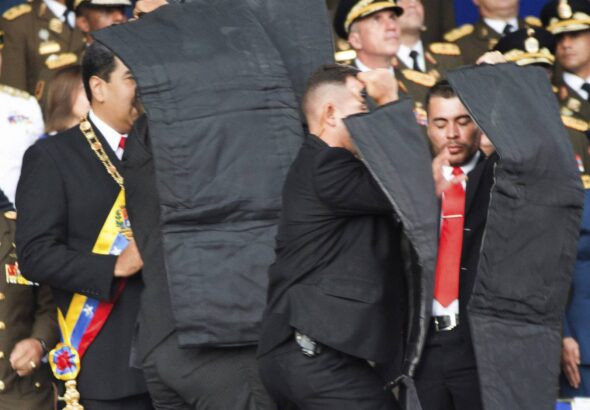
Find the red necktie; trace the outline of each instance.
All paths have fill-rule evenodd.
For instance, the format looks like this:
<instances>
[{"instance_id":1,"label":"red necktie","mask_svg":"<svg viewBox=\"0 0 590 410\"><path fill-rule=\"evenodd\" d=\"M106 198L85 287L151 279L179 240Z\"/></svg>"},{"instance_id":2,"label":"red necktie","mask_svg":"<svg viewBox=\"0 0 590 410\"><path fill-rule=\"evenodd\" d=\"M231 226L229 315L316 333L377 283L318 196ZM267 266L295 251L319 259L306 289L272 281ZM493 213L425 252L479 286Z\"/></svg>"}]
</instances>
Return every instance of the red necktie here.
<instances>
[{"instance_id":1,"label":"red necktie","mask_svg":"<svg viewBox=\"0 0 590 410\"><path fill-rule=\"evenodd\" d=\"M437 262L435 274L435 286L434 297L443 307L447 307L451 302L458 299L459 293L459 279L464 223L465 195L465 191L461 183L452 185L444 191L442 199L442 220ZM463 171L458 167L453 167L453 176L463 175Z\"/></svg>"},{"instance_id":2,"label":"red necktie","mask_svg":"<svg viewBox=\"0 0 590 410\"><path fill-rule=\"evenodd\" d=\"M118 148L120 148L122 150L126 149L125 148L126 141L126 137L125 136L121 136L121 138L119 142Z\"/></svg>"}]
</instances>

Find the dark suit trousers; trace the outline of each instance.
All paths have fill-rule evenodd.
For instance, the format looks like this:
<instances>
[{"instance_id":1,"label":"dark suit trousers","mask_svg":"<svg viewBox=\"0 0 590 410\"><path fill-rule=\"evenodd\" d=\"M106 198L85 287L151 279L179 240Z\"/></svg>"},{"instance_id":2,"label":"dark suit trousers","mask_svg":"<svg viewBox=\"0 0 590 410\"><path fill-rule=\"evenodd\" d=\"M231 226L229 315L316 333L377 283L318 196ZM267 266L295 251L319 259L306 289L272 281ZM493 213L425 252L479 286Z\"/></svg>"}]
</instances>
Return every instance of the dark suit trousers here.
<instances>
[{"instance_id":1,"label":"dark suit trousers","mask_svg":"<svg viewBox=\"0 0 590 410\"><path fill-rule=\"evenodd\" d=\"M280 403L280 409L321 410L387 410L398 409L394 396L384 390L384 383L375 370L364 360L356 358L324 346L319 354L312 358L305 356L292 337L258 359L262 378L271 395Z\"/></svg>"},{"instance_id":2,"label":"dark suit trousers","mask_svg":"<svg viewBox=\"0 0 590 410\"><path fill-rule=\"evenodd\" d=\"M256 346L217 348L210 347L182 349L178 346L176 333L172 333L149 353L143 364L145 379L156 410L273 410L277 408L270 398L260 380L256 359Z\"/></svg>"},{"instance_id":3,"label":"dark suit trousers","mask_svg":"<svg viewBox=\"0 0 590 410\"><path fill-rule=\"evenodd\" d=\"M147 393L115 400L84 400L82 397L81 403L84 407L84 410L153 410L152 402L150 397Z\"/></svg>"},{"instance_id":4,"label":"dark suit trousers","mask_svg":"<svg viewBox=\"0 0 590 410\"><path fill-rule=\"evenodd\" d=\"M424 410L479 410L483 409L475 358L472 345L462 337L460 327L453 330L437 333L431 328L421 360L416 371L415 380L417 391Z\"/></svg>"}]
</instances>

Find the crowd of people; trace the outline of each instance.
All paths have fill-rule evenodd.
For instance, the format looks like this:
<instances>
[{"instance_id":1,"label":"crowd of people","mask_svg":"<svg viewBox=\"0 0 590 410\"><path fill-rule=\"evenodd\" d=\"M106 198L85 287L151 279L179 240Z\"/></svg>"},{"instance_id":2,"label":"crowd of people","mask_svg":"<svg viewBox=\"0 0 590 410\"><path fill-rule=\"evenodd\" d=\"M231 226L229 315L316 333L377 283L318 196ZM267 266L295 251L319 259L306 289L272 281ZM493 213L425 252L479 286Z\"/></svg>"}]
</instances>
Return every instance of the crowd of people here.
<instances>
[{"instance_id":1,"label":"crowd of people","mask_svg":"<svg viewBox=\"0 0 590 410\"><path fill-rule=\"evenodd\" d=\"M526 360L547 361L548 376L554 383L553 400L590 396L590 0L549 0L539 16L520 17L518 0L474 0L482 19L454 28L452 2L431 0L328 0L324 16L332 20L333 59L312 72L301 95L302 146L288 154L289 144L265 165L276 173L251 190L264 193L269 204L231 203L224 207L240 211L235 236L251 244L244 265L237 266L233 254L240 254L238 240L227 242L225 221L212 208L195 215L190 197L167 203L165 198L193 178L216 179L214 168L205 175L178 175L161 185L167 164L162 150L187 151L187 146L163 146L152 137L150 110L144 107L134 66L100 39L100 30L158 16L166 21L166 9L190 7L191 0L30 0L6 10L0 20L0 262L6 280L0 281L0 410L39 410L63 408L70 410L163 409L370 409L421 408L425 410L505 410L484 391L483 360L469 302L483 275L480 265L497 170L503 153L474 117L474 112L449 72L501 65L527 67L531 79L542 70L537 92L546 99L538 103L558 118L568 153L555 152L555 161L576 164L575 181L583 190L584 207L564 201L552 207L577 224L574 233L563 228L560 245L576 240L577 248L563 248L556 275L572 283L558 308L561 356ZM417 179L408 190L426 200L435 234L431 269L432 293L419 296L407 270L428 276L429 266L408 231L411 224L374 163L365 141L354 133L385 135L394 127L405 131L410 153L420 159L403 170ZM172 275L176 267L241 273L214 280L210 276ZM190 253L168 235L172 229L187 244L207 229L194 221L199 218L214 226ZM514 261L526 274L538 269L516 255ZM513 408L537 410L524 404L535 395L523 393L523 401ZM547 121L525 114L530 107L521 106L523 121ZM536 201L523 195L523 204ZM418 355L407 354L417 345Z\"/></svg>"}]
</instances>

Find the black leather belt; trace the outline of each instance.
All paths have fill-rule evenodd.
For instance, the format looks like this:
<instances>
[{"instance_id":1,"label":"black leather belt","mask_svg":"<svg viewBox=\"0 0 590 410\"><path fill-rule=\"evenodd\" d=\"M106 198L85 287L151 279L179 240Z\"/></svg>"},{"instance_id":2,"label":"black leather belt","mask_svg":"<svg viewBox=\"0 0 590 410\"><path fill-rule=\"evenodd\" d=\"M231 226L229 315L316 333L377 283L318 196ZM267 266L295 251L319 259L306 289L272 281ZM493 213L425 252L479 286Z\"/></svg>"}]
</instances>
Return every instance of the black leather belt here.
<instances>
[{"instance_id":1,"label":"black leather belt","mask_svg":"<svg viewBox=\"0 0 590 410\"><path fill-rule=\"evenodd\" d=\"M431 320L433 329L437 332L448 331L455 329L459 324L459 317L458 313L453 315L433 316Z\"/></svg>"}]
</instances>

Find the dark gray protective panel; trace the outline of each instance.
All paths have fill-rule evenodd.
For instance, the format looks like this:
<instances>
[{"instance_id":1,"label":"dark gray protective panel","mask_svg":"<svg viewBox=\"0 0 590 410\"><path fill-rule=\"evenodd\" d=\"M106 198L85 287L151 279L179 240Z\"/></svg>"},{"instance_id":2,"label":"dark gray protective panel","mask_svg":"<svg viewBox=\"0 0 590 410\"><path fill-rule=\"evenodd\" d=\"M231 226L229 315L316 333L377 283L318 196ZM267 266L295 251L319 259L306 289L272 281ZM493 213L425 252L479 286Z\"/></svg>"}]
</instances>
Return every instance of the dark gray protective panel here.
<instances>
[{"instance_id":1,"label":"dark gray protective panel","mask_svg":"<svg viewBox=\"0 0 590 410\"><path fill-rule=\"evenodd\" d=\"M397 380L405 386L405 392L410 396L403 400L407 409L420 408L411 377L418 362L428 330L429 321L431 313L435 265L438 239L438 206L433 182L430 150L415 120L412 103L409 99L381 107L369 115L363 114L351 117L345 120L362 159L393 204L397 215L401 220L406 241L406 280L408 288L409 325L406 349L402 371L403 377Z\"/></svg>"},{"instance_id":2,"label":"dark gray protective panel","mask_svg":"<svg viewBox=\"0 0 590 410\"><path fill-rule=\"evenodd\" d=\"M510 64L466 68L450 72L447 77L472 116L496 147L500 159L495 168L495 182L491 193L486 230L483 240L477 276L469 306L472 336L477 359L485 409L553 409L556 397L562 321L575 260L583 199L582 186L571 146L560 118L557 104L544 71L534 67L520 67Z\"/></svg>"},{"instance_id":3,"label":"dark gray protective panel","mask_svg":"<svg viewBox=\"0 0 590 410\"><path fill-rule=\"evenodd\" d=\"M148 116L156 170L156 184L161 203L161 219L165 257L174 315L181 345L242 345L256 342L266 297L267 269L274 257L274 237L281 204L280 197L284 177L303 139L303 130L298 101L306 78L318 65L332 62L332 48L324 3L313 0L282 2L204 0L182 5L168 5L133 22L96 32L95 38L113 50L133 72ZM280 32L281 26L290 31L290 36Z\"/></svg>"}]
</instances>

